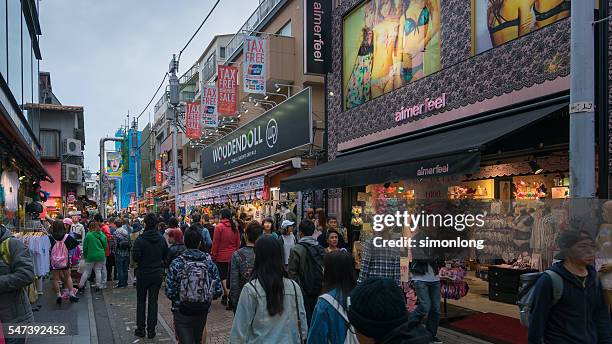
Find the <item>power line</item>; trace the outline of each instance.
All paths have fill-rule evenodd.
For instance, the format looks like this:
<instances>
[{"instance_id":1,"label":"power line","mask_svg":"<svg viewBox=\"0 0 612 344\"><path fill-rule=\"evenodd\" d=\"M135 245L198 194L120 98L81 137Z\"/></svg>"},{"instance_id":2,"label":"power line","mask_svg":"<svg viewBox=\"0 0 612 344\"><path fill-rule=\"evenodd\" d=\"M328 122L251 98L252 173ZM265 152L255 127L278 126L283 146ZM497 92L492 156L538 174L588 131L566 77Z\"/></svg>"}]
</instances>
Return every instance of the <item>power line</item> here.
<instances>
[{"instance_id":1,"label":"power line","mask_svg":"<svg viewBox=\"0 0 612 344\"><path fill-rule=\"evenodd\" d=\"M200 25L191 37L183 48L179 51L178 59L179 61L183 51L185 50L195 37L206 22L213 12L221 0L217 0L216 2L209 12Z\"/></svg>"},{"instance_id":2,"label":"power line","mask_svg":"<svg viewBox=\"0 0 612 344\"><path fill-rule=\"evenodd\" d=\"M167 74L166 72L160 84L155 92L151 98L148 103L142 111L137 117L136 120L137 120L144 114L147 109L151 104L157 95L157 94L164 84L165 81L168 76L168 72Z\"/></svg>"}]
</instances>

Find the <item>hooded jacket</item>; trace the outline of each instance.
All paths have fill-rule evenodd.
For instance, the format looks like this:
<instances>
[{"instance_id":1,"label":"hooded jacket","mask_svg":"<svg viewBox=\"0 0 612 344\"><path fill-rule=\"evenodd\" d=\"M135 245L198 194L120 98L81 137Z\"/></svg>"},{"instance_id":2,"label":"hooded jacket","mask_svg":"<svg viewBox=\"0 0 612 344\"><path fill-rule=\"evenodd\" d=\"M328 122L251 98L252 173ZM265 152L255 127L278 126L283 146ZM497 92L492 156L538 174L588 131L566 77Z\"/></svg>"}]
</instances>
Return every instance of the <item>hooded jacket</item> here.
<instances>
[{"instance_id":1,"label":"hooded jacket","mask_svg":"<svg viewBox=\"0 0 612 344\"><path fill-rule=\"evenodd\" d=\"M108 246L108 242L105 234L100 231L91 231L87 233L87 234L83 243L83 252L85 259L85 261L89 263L94 262L103 262L106 256L105 251Z\"/></svg>"},{"instance_id":2,"label":"hooded jacket","mask_svg":"<svg viewBox=\"0 0 612 344\"><path fill-rule=\"evenodd\" d=\"M146 228L140 236L136 240L133 246L132 255L134 262L138 264L138 274L157 273L163 272L163 264L167 256L168 248L166 241L158 232L155 228Z\"/></svg>"},{"instance_id":3,"label":"hooded jacket","mask_svg":"<svg viewBox=\"0 0 612 344\"><path fill-rule=\"evenodd\" d=\"M571 273L563 266L563 262L558 262L549 269L563 277L563 293L559 301L553 306L553 287L551 278L545 273L541 276L534 287L534 304L530 315L529 344L549 343L562 344L612 344L612 325L606 301L601 286L597 281L597 273L593 267L588 266L588 275L583 286L576 276Z\"/></svg>"},{"instance_id":4,"label":"hooded jacket","mask_svg":"<svg viewBox=\"0 0 612 344\"><path fill-rule=\"evenodd\" d=\"M34 279L33 263L28 249L19 240L12 238L9 230L0 225L0 244L6 240L10 240L9 243L10 265L0 257L0 321L3 323L21 323L33 321L33 317L29 299L23 288L32 283Z\"/></svg>"}]
</instances>

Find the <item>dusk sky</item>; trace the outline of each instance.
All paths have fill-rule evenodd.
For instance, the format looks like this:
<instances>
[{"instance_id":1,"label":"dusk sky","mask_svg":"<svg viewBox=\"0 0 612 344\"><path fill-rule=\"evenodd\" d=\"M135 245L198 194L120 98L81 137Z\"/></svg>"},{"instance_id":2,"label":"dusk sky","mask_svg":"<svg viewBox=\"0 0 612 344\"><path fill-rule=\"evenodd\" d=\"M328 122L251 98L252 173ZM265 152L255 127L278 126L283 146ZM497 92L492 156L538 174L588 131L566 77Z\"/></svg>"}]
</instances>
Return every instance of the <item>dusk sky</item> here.
<instances>
[{"instance_id":1,"label":"dusk sky","mask_svg":"<svg viewBox=\"0 0 612 344\"><path fill-rule=\"evenodd\" d=\"M214 4L214 0L179 0L175 1L159 0L107 0L103 1L85 0L40 0L41 42L42 59L41 70L50 72L54 93L64 105L77 105L84 106L86 144L85 149L85 167L95 171L98 167L99 139L105 136L112 136L119 127L125 123L128 110L132 116L141 112L157 88L168 67L172 54L177 54L195 31ZM201 54L215 34L235 34L259 4L255 0L226 0L220 2L215 11L181 57L179 76L189 69ZM140 118L139 127L143 128L153 116L153 104L162 96L160 92L145 114Z\"/></svg>"}]
</instances>

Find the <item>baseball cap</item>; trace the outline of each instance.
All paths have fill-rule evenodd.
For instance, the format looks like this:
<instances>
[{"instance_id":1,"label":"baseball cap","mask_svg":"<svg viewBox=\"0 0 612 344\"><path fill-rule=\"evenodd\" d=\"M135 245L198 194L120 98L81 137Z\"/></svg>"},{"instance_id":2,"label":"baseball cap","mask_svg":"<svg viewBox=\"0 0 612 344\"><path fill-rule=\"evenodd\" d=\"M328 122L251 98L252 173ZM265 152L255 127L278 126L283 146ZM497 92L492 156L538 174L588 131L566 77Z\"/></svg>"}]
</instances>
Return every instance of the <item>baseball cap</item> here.
<instances>
[{"instance_id":1,"label":"baseball cap","mask_svg":"<svg viewBox=\"0 0 612 344\"><path fill-rule=\"evenodd\" d=\"M284 229L285 229L290 226L294 226L295 224L296 223L288 220L284 220L281 224L281 228Z\"/></svg>"}]
</instances>

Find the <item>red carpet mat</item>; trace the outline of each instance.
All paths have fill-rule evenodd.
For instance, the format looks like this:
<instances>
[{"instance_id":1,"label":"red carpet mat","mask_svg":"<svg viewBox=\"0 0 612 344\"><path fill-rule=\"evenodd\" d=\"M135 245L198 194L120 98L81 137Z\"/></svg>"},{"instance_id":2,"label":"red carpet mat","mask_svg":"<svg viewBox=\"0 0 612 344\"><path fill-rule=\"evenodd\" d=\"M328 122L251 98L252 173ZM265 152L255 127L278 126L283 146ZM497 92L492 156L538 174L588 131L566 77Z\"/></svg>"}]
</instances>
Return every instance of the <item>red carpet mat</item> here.
<instances>
[{"instance_id":1,"label":"red carpet mat","mask_svg":"<svg viewBox=\"0 0 612 344\"><path fill-rule=\"evenodd\" d=\"M521 325L518 319L492 313L480 313L458 321L452 322L449 326L464 333L497 343L505 343L518 344L527 343L528 334L527 329Z\"/></svg>"}]
</instances>

